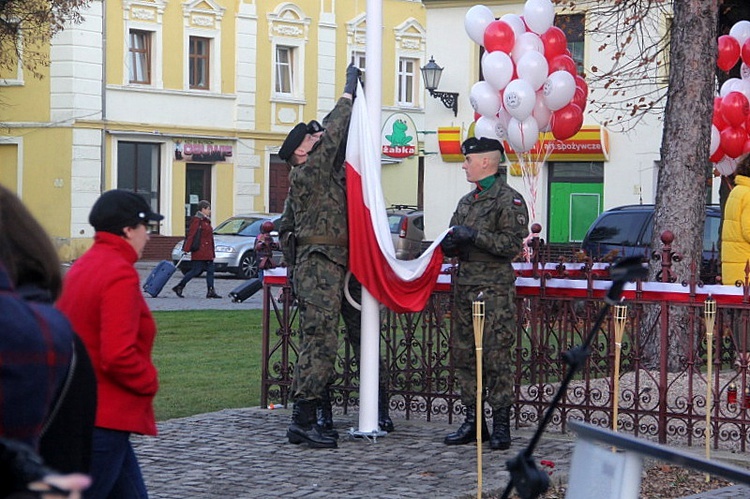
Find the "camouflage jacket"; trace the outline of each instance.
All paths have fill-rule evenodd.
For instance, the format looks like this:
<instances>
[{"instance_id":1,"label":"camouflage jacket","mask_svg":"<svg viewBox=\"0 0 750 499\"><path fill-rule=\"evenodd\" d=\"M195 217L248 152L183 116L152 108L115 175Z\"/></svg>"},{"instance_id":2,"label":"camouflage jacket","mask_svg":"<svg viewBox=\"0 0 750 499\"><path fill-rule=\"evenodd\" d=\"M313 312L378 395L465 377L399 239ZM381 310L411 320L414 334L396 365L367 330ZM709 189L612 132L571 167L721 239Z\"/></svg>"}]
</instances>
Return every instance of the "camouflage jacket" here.
<instances>
[{"instance_id":1,"label":"camouflage jacket","mask_svg":"<svg viewBox=\"0 0 750 499\"><path fill-rule=\"evenodd\" d=\"M290 189L279 226L280 238L282 242L285 260L288 265L294 265L284 243L288 238L289 232L296 236L296 262L303 261L311 252L321 252L334 262L344 266L348 265L348 243L347 210L345 183L345 169L343 158L339 156L339 151L346 138L352 110L352 99L340 98L334 108L324 119L322 124L326 129L318 145L309 155L306 163L293 167L290 173Z\"/></svg>"},{"instance_id":2,"label":"camouflage jacket","mask_svg":"<svg viewBox=\"0 0 750 499\"><path fill-rule=\"evenodd\" d=\"M495 285L500 284L511 285L513 281L512 261L522 249L523 240L528 234L528 215L526 203L523 196L498 177L492 186L480 195L476 189L461 198L451 219L450 225L465 225L478 230L475 242L463 248L459 257L459 266L456 284L475 285Z\"/></svg>"}]
</instances>

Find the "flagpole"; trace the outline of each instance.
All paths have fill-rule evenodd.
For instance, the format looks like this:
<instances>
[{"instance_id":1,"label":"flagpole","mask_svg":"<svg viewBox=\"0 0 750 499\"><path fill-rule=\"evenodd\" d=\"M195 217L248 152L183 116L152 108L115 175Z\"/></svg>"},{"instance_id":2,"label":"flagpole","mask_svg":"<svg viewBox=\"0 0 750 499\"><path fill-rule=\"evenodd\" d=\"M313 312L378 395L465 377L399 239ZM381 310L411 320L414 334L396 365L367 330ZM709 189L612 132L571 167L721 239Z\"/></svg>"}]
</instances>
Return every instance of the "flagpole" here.
<instances>
[{"instance_id":1,"label":"flagpole","mask_svg":"<svg viewBox=\"0 0 750 499\"><path fill-rule=\"evenodd\" d=\"M379 304L363 285L361 310L360 392L359 428L354 435L380 435L378 425L378 388L380 349L380 323ZM369 120L372 131L381 130L382 71L382 0L368 0L366 11L367 26L366 31L365 76ZM373 140L380 135L373 134ZM376 142L373 147L379 148Z\"/></svg>"}]
</instances>

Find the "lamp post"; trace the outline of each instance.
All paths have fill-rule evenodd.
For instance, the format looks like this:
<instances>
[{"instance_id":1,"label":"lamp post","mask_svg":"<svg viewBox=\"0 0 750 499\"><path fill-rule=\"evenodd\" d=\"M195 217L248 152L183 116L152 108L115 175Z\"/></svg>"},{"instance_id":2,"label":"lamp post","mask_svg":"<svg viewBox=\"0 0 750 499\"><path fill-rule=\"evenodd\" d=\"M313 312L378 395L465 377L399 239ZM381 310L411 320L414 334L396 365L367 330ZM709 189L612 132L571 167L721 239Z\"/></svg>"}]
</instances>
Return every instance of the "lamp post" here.
<instances>
[{"instance_id":1,"label":"lamp post","mask_svg":"<svg viewBox=\"0 0 750 499\"><path fill-rule=\"evenodd\" d=\"M424 66L420 68L422 75L425 87L432 97L440 99L446 108L452 109L455 117L457 116L458 104L458 93L437 91L437 88L444 68L440 67L434 60L432 55L430 61Z\"/></svg>"}]
</instances>

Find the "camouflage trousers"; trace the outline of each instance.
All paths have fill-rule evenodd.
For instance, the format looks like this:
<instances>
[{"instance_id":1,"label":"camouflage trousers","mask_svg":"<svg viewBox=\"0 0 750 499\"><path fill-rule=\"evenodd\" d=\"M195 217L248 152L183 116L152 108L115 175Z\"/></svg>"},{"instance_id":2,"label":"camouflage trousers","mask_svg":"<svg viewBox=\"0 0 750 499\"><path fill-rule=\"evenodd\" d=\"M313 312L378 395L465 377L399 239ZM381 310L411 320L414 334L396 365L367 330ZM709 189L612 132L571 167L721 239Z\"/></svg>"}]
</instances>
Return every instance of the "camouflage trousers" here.
<instances>
[{"instance_id":1,"label":"camouflage trousers","mask_svg":"<svg viewBox=\"0 0 750 499\"><path fill-rule=\"evenodd\" d=\"M343 287L346 268L333 262L321 253L310 253L306 259L296 264L294 270L294 291L298 301L300 324L299 354L295 369L292 391L293 400L316 400L321 398L334 374L334 364L338 348L337 334L343 294Z\"/></svg>"},{"instance_id":2,"label":"camouflage trousers","mask_svg":"<svg viewBox=\"0 0 750 499\"><path fill-rule=\"evenodd\" d=\"M463 404L469 406L476 405L477 380L476 371L476 352L473 323L473 300L480 292L484 292L485 310L485 317L482 350L484 398L492 408L507 407L513 404L514 367L511 358L516 323L515 288L456 285L454 296L453 319L454 323L451 353Z\"/></svg>"}]
</instances>

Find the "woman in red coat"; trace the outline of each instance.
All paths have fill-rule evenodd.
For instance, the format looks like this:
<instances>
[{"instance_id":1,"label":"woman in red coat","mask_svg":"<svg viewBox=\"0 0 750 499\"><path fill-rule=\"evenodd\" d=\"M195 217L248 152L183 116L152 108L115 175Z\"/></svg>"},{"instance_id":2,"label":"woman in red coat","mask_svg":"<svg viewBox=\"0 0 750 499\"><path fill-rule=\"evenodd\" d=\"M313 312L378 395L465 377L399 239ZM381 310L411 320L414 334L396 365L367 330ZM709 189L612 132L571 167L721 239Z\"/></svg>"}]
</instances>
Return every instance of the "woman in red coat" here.
<instances>
[{"instance_id":1,"label":"woman in red coat","mask_svg":"<svg viewBox=\"0 0 750 499\"><path fill-rule=\"evenodd\" d=\"M130 434L157 435L153 403L159 385L157 371L152 361L152 350L156 334L156 324L141 291L139 274L134 266L149 239L148 223L163 220L162 215L153 212L145 199L135 193L119 190L104 192L93 206L88 219L96 231L93 246L74 262L64 277L63 290L57 306L69 319L88 351L96 375L98 400L93 438L93 453L91 466L92 486L86 491L85 498L126 497L136 499L147 498L147 492L135 454L130 442Z\"/></svg>"},{"instance_id":2,"label":"woman in red coat","mask_svg":"<svg viewBox=\"0 0 750 499\"><path fill-rule=\"evenodd\" d=\"M190 252L192 264L191 268L178 284L172 288L179 298L184 298L183 291L188 282L201 274L205 269L206 273L207 294L205 298L223 298L215 292L214 283L215 267L214 263L215 253L213 231L210 220L211 206L207 200L201 200L198 205L198 210L192 219L188 233L183 246L183 252Z\"/></svg>"}]
</instances>

